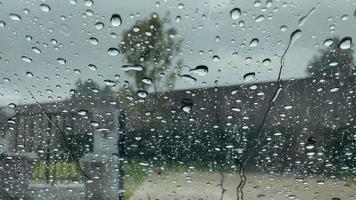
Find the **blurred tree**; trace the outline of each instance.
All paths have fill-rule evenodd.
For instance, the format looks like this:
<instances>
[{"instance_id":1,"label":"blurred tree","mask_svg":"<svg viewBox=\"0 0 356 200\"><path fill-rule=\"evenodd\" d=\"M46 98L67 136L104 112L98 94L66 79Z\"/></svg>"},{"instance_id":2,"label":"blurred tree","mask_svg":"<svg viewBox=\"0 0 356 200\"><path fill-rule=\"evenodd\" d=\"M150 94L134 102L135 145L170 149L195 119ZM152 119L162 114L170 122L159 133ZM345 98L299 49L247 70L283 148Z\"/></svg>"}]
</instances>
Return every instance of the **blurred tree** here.
<instances>
[{"instance_id":1,"label":"blurred tree","mask_svg":"<svg viewBox=\"0 0 356 200\"><path fill-rule=\"evenodd\" d=\"M329 78L338 77L342 78L350 76L355 67L353 63L353 52L352 48L345 49L341 49L339 46L341 41L337 36L332 39L328 39L323 43L328 47L320 50L320 55L313 57L308 66L307 71L310 74L314 77L323 78Z\"/></svg>"},{"instance_id":2,"label":"blurred tree","mask_svg":"<svg viewBox=\"0 0 356 200\"><path fill-rule=\"evenodd\" d=\"M129 76L133 77L134 83L133 87L137 90L147 90L152 88L156 93L162 90L174 87L175 79L175 70L171 65L174 57L180 49L181 40L176 40L177 32L174 28L165 29L165 25L170 22L166 16L162 20L155 12L147 19L137 21L133 27L123 33L123 39L120 48L125 57L127 63L131 65L142 65L142 71L129 71L127 72Z\"/></svg>"},{"instance_id":3,"label":"blurred tree","mask_svg":"<svg viewBox=\"0 0 356 200\"><path fill-rule=\"evenodd\" d=\"M85 102L96 100L101 96L97 93L99 93L100 89L97 83L90 79L87 80L83 82L83 81L79 79L75 84L76 85L76 89L71 90L71 98L78 102L78 103L82 103L82 101L87 101Z\"/></svg>"},{"instance_id":4,"label":"blurred tree","mask_svg":"<svg viewBox=\"0 0 356 200\"><path fill-rule=\"evenodd\" d=\"M125 61L130 65L135 66L140 66L141 71L132 70L126 72L133 80L132 84L125 88L121 88L119 92L119 106L128 113L128 117L131 116L144 122L146 127L151 125L155 120L163 119L166 114L169 113L170 99L167 92L174 88L176 79L176 74L180 72L181 60L177 61L176 65L173 66L174 58L178 53L180 49L181 40L177 40L177 31L173 28L165 28L165 25L169 23L168 16L161 18L154 12L149 18L137 21L132 27L123 33L123 39L120 46L121 51L125 57ZM150 96L148 92L154 92Z\"/></svg>"},{"instance_id":5,"label":"blurred tree","mask_svg":"<svg viewBox=\"0 0 356 200\"><path fill-rule=\"evenodd\" d=\"M356 150L354 132L354 128L351 126L346 126L335 129L333 128L325 128L322 132L320 140L320 145L322 146L324 155L324 162L322 168L326 174L331 175L335 175L343 177L350 176L355 179L356 159L354 155L356 154Z\"/></svg>"}]
</instances>

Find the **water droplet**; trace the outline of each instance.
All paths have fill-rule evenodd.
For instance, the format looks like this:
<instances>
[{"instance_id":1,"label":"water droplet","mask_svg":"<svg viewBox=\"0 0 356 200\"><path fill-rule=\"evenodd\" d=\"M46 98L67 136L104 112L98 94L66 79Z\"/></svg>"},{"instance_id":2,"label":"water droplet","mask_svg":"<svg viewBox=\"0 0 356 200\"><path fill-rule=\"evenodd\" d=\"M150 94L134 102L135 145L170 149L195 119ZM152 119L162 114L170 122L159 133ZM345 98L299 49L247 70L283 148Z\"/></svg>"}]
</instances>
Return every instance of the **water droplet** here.
<instances>
[{"instance_id":1,"label":"water droplet","mask_svg":"<svg viewBox=\"0 0 356 200\"><path fill-rule=\"evenodd\" d=\"M95 121L91 121L91 125L94 127L97 127L101 124L99 122Z\"/></svg>"},{"instance_id":2,"label":"water droplet","mask_svg":"<svg viewBox=\"0 0 356 200\"><path fill-rule=\"evenodd\" d=\"M252 90L255 90L259 87L256 85L252 85L248 88Z\"/></svg>"},{"instance_id":3,"label":"water droplet","mask_svg":"<svg viewBox=\"0 0 356 200\"><path fill-rule=\"evenodd\" d=\"M235 107L234 106L231 110L235 112L240 112L242 110L239 108Z\"/></svg>"},{"instance_id":4,"label":"water droplet","mask_svg":"<svg viewBox=\"0 0 356 200\"><path fill-rule=\"evenodd\" d=\"M152 80L149 78L144 78L143 77L142 82L148 85L151 85L152 84Z\"/></svg>"},{"instance_id":5,"label":"water droplet","mask_svg":"<svg viewBox=\"0 0 356 200\"><path fill-rule=\"evenodd\" d=\"M284 106L285 111L286 110L289 110L293 108L293 106L291 105L288 105Z\"/></svg>"},{"instance_id":6,"label":"water droplet","mask_svg":"<svg viewBox=\"0 0 356 200\"><path fill-rule=\"evenodd\" d=\"M114 48L109 48L108 51L107 51L110 56L117 56L118 55L120 51L118 49Z\"/></svg>"},{"instance_id":7,"label":"water droplet","mask_svg":"<svg viewBox=\"0 0 356 200\"><path fill-rule=\"evenodd\" d=\"M21 21L21 19L20 15L14 13L10 13L9 16L11 20L17 21Z\"/></svg>"},{"instance_id":8,"label":"water droplet","mask_svg":"<svg viewBox=\"0 0 356 200\"><path fill-rule=\"evenodd\" d=\"M144 166L149 166L149 163L145 162L140 162L139 165Z\"/></svg>"},{"instance_id":9,"label":"water droplet","mask_svg":"<svg viewBox=\"0 0 356 200\"><path fill-rule=\"evenodd\" d=\"M146 98L148 95L148 93L147 92L143 90L139 90L137 93L138 96L142 98Z\"/></svg>"},{"instance_id":10,"label":"water droplet","mask_svg":"<svg viewBox=\"0 0 356 200\"><path fill-rule=\"evenodd\" d=\"M235 8L230 11L230 15L233 20L236 20L240 18L241 14L241 10L239 8Z\"/></svg>"},{"instance_id":11,"label":"water droplet","mask_svg":"<svg viewBox=\"0 0 356 200\"><path fill-rule=\"evenodd\" d=\"M41 52L41 50L40 49L36 47L32 47L33 52L37 53L38 54L42 53Z\"/></svg>"},{"instance_id":12,"label":"water droplet","mask_svg":"<svg viewBox=\"0 0 356 200\"><path fill-rule=\"evenodd\" d=\"M51 9L49 5L45 4L41 4L40 7L40 9L44 12L49 12Z\"/></svg>"},{"instance_id":13,"label":"water droplet","mask_svg":"<svg viewBox=\"0 0 356 200\"><path fill-rule=\"evenodd\" d=\"M17 105L13 103L9 103L8 106L11 108L15 108L16 106Z\"/></svg>"},{"instance_id":14,"label":"water droplet","mask_svg":"<svg viewBox=\"0 0 356 200\"><path fill-rule=\"evenodd\" d=\"M88 68L93 71L97 70L97 68L94 64L90 64L89 63Z\"/></svg>"},{"instance_id":15,"label":"water droplet","mask_svg":"<svg viewBox=\"0 0 356 200\"><path fill-rule=\"evenodd\" d=\"M112 80L107 79L105 80L104 81L105 85L113 87L116 85L116 82Z\"/></svg>"},{"instance_id":16,"label":"water droplet","mask_svg":"<svg viewBox=\"0 0 356 200\"><path fill-rule=\"evenodd\" d=\"M0 21L0 28L2 28L6 26L6 23L4 21Z\"/></svg>"},{"instance_id":17,"label":"water droplet","mask_svg":"<svg viewBox=\"0 0 356 200\"><path fill-rule=\"evenodd\" d=\"M176 21L178 24L181 20L181 16L176 16L175 22Z\"/></svg>"},{"instance_id":18,"label":"water droplet","mask_svg":"<svg viewBox=\"0 0 356 200\"><path fill-rule=\"evenodd\" d=\"M340 89L337 87L335 88L330 89L330 92L336 92Z\"/></svg>"},{"instance_id":19,"label":"water droplet","mask_svg":"<svg viewBox=\"0 0 356 200\"><path fill-rule=\"evenodd\" d=\"M78 113L78 115L84 116L88 114L88 111L86 110L79 110Z\"/></svg>"},{"instance_id":20,"label":"water droplet","mask_svg":"<svg viewBox=\"0 0 356 200\"><path fill-rule=\"evenodd\" d=\"M261 62L266 66L270 65L271 64L271 60L268 58L265 59Z\"/></svg>"},{"instance_id":21,"label":"water droplet","mask_svg":"<svg viewBox=\"0 0 356 200\"><path fill-rule=\"evenodd\" d=\"M250 73L246 73L243 78L244 78L244 81L247 82L251 81L251 80L255 79L255 72L248 72Z\"/></svg>"},{"instance_id":22,"label":"water droplet","mask_svg":"<svg viewBox=\"0 0 356 200\"><path fill-rule=\"evenodd\" d=\"M334 43L332 39L327 39L322 43L326 46L330 46Z\"/></svg>"},{"instance_id":23,"label":"water droplet","mask_svg":"<svg viewBox=\"0 0 356 200\"><path fill-rule=\"evenodd\" d=\"M304 24L316 10L316 9L314 6L307 14L299 19L298 24L299 26L303 26Z\"/></svg>"},{"instance_id":24,"label":"water droplet","mask_svg":"<svg viewBox=\"0 0 356 200\"><path fill-rule=\"evenodd\" d=\"M208 67L204 65L200 65L196 67L193 69L188 70L190 71L201 76L204 76L208 74Z\"/></svg>"},{"instance_id":25,"label":"water droplet","mask_svg":"<svg viewBox=\"0 0 356 200\"><path fill-rule=\"evenodd\" d=\"M120 26L122 24L122 20L120 15L118 14L113 14L110 21L111 21L112 26L117 27L115 26Z\"/></svg>"},{"instance_id":26,"label":"water droplet","mask_svg":"<svg viewBox=\"0 0 356 200\"><path fill-rule=\"evenodd\" d=\"M181 79L182 78L193 83L194 83L198 80L197 79L187 74L183 74L185 75L181 75Z\"/></svg>"},{"instance_id":27,"label":"water droplet","mask_svg":"<svg viewBox=\"0 0 356 200\"><path fill-rule=\"evenodd\" d=\"M350 37L345 37L340 41L339 48L344 50L347 49L351 48L352 44L352 38Z\"/></svg>"},{"instance_id":28,"label":"water droplet","mask_svg":"<svg viewBox=\"0 0 356 200\"><path fill-rule=\"evenodd\" d=\"M296 41L296 40L300 38L302 34L302 31L298 29L296 30L291 34L290 41L290 42L291 47Z\"/></svg>"},{"instance_id":29,"label":"water droplet","mask_svg":"<svg viewBox=\"0 0 356 200\"><path fill-rule=\"evenodd\" d=\"M184 8L184 4L183 3L179 3L178 5L178 9L183 9Z\"/></svg>"},{"instance_id":30,"label":"water droplet","mask_svg":"<svg viewBox=\"0 0 356 200\"><path fill-rule=\"evenodd\" d=\"M338 65L338 62L333 62L329 63L329 66L334 67Z\"/></svg>"},{"instance_id":31,"label":"water droplet","mask_svg":"<svg viewBox=\"0 0 356 200\"><path fill-rule=\"evenodd\" d=\"M214 62L216 62L220 61L220 57L218 55L214 55L213 58L212 58Z\"/></svg>"},{"instance_id":32,"label":"water droplet","mask_svg":"<svg viewBox=\"0 0 356 200\"><path fill-rule=\"evenodd\" d=\"M140 27L136 26L135 25L132 29L135 33L136 31L136 33L140 31Z\"/></svg>"},{"instance_id":33,"label":"water droplet","mask_svg":"<svg viewBox=\"0 0 356 200\"><path fill-rule=\"evenodd\" d=\"M317 184L320 185L324 185L325 183L325 181L323 180L317 180ZM330 200L342 200L339 198L333 198Z\"/></svg>"},{"instance_id":34,"label":"water droplet","mask_svg":"<svg viewBox=\"0 0 356 200\"><path fill-rule=\"evenodd\" d=\"M32 36L28 35L26 35L25 38L27 41L32 41Z\"/></svg>"},{"instance_id":35,"label":"water droplet","mask_svg":"<svg viewBox=\"0 0 356 200\"><path fill-rule=\"evenodd\" d=\"M57 58L57 61L58 63L63 65L66 64L66 60L62 58Z\"/></svg>"},{"instance_id":36,"label":"water droplet","mask_svg":"<svg viewBox=\"0 0 356 200\"><path fill-rule=\"evenodd\" d=\"M231 95L234 95L238 93L238 89L235 89L231 91Z\"/></svg>"},{"instance_id":37,"label":"water droplet","mask_svg":"<svg viewBox=\"0 0 356 200\"><path fill-rule=\"evenodd\" d=\"M29 63L32 62L32 59L26 56L22 56L22 58L21 56L22 60Z\"/></svg>"},{"instance_id":38,"label":"water droplet","mask_svg":"<svg viewBox=\"0 0 356 200\"><path fill-rule=\"evenodd\" d=\"M286 25L284 25L280 27L280 30L283 32L287 31L288 29Z\"/></svg>"},{"instance_id":39,"label":"water droplet","mask_svg":"<svg viewBox=\"0 0 356 200\"><path fill-rule=\"evenodd\" d=\"M254 2L254 6L257 7L261 6L261 1L258 0Z\"/></svg>"},{"instance_id":40,"label":"water droplet","mask_svg":"<svg viewBox=\"0 0 356 200\"><path fill-rule=\"evenodd\" d=\"M77 4L77 0L69 0L69 3L73 5L76 5Z\"/></svg>"},{"instance_id":41,"label":"water droplet","mask_svg":"<svg viewBox=\"0 0 356 200\"><path fill-rule=\"evenodd\" d=\"M31 72L26 72L26 76L29 77L33 77L33 73Z\"/></svg>"},{"instance_id":42,"label":"water droplet","mask_svg":"<svg viewBox=\"0 0 356 200\"><path fill-rule=\"evenodd\" d=\"M74 69L73 72L77 74L81 74L81 70L77 69Z\"/></svg>"},{"instance_id":43,"label":"water droplet","mask_svg":"<svg viewBox=\"0 0 356 200\"><path fill-rule=\"evenodd\" d=\"M262 22L264 19L265 18L264 15L260 15L254 19L256 20L254 21L258 22Z\"/></svg>"},{"instance_id":44,"label":"water droplet","mask_svg":"<svg viewBox=\"0 0 356 200\"><path fill-rule=\"evenodd\" d=\"M191 109L191 107L189 106L185 106L182 108L184 112L189 113L190 113Z\"/></svg>"},{"instance_id":45,"label":"water droplet","mask_svg":"<svg viewBox=\"0 0 356 200\"><path fill-rule=\"evenodd\" d=\"M84 4L85 2L85 6L90 7L94 4L93 0L85 0Z\"/></svg>"},{"instance_id":46,"label":"water droplet","mask_svg":"<svg viewBox=\"0 0 356 200\"><path fill-rule=\"evenodd\" d=\"M104 23L100 22L96 22L98 23L95 23L95 28L98 30L100 30L104 28Z\"/></svg>"},{"instance_id":47,"label":"water droplet","mask_svg":"<svg viewBox=\"0 0 356 200\"><path fill-rule=\"evenodd\" d=\"M346 21L348 19L348 15L346 14L342 16L341 15L341 19L344 21Z\"/></svg>"},{"instance_id":48,"label":"water droplet","mask_svg":"<svg viewBox=\"0 0 356 200\"><path fill-rule=\"evenodd\" d=\"M99 42L97 38L93 37L90 37L89 40L92 45L98 45Z\"/></svg>"},{"instance_id":49,"label":"water droplet","mask_svg":"<svg viewBox=\"0 0 356 200\"><path fill-rule=\"evenodd\" d=\"M258 45L259 41L257 38L255 38L251 40L249 46L252 47L256 47Z\"/></svg>"},{"instance_id":50,"label":"water droplet","mask_svg":"<svg viewBox=\"0 0 356 200\"><path fill-rule=\"evenodd\" d=\"M124 65L120 68L123 70L126 71L141 71L143 70L143 66L141 65L135 64L137 65Z\"/></svg>"}]
</instances>

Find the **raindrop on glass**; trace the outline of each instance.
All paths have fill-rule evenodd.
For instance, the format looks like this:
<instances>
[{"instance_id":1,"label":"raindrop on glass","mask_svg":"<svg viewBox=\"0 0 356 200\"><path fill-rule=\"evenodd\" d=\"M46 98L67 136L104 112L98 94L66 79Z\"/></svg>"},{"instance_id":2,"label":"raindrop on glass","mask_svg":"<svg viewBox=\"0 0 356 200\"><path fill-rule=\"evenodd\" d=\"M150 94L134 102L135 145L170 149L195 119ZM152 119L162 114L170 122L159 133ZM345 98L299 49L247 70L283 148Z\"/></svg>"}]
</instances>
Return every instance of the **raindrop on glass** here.
<instances>
[{"instance_id":1,"label":"raindrop on glass","mask_svg":"<svg viewBox=\"0 0 356 200\"><path fill-rule=\"evenodd\" d=\"M264 15L260 15L254 19L256 20L254 21L258 22L262 22L264 19L265 18Z\"/></svg>"},{"instance_id":2,"label":"raindrop on glass","mask_svg":"<svg viewBox=\"0 0 356 200\"><path fill-rule=\"evenodd\" d=\"M249 46L252 47L256 47L258 45L259 41L257 38L255 38L251 40Z\"/></svg>"},{"instance_id":3,"label":"raindrop on glass","mask_svg":"<svg viewBox=\"0 0 356 200\"><path fill-rule=\"evenodd\" d=\"M85 2L85 6L90 7L94 4L93 0L85 0L84 4Z\"/></svg>"},{"instance_id":4,"label":"raindrop on glass","mask_svg":"<svg viewBox=\"0 0 356 200\"><path fill-rule=\"evenodd\" d=\"M268 58L265 59L261 62L266 66L270 65L271 64L271 60Z\"/></svg>"},{"instance_id":5,"label":"raindrop on glass","mask_svg":"<svg viewBox=\"0 0 356 200\"><path fill-rule=\"evenodd\" d=\"M96 22L98 23L95 23L95 28L98 30L100 30L104 28L104 23L100 22Z\"/></svg>"},{"instance_id":6,"label":"raindrop on glass","mask_svg":"<svg viewBox=\"0 0 356 200\"><path fill-rule=\"evenodd\" d=\"M236 20L240 18L241 14L241 10L239 8L235 8L230 11L230 15L233 20Z\"/></svg>"},{"instance_id":7,"label":"raindrop on glass","mask_svg":"<svg viewBox=\"0 0 356 200\"><path fill-rule=\"evenodd\" d=\"M342 39L339 45L339 48L344 50L346 49L350 49L352 45L352 38L350 37L346 37Z\"/></svg>"},{"instance_id":8,"label":"raindrop on glass","mask_svg":"<svg viewBox=\"0 0 356 200\"><path fill-rule=\"evenodd\" d=\"M189 70L190 71L201 76L204 76L208 74L208 67L204 65L200 65L198 66L193 69Z\"/></svg>"},{"instance_id":9,"label":"raindrop on glass","mask_svg":"<svg viewBox=\"0 0 356 200\"><path fill-rule=\"evenodd\" d=\"M151 85L152 84L152 80L149 78L144 78L143 77L142 82L148 85Z\"/></svg>"},{"instance_id":10,"label":"raindrop on glass","mask_svg":"<svg viewBox=\"0 0 356 200\"><path fill-rule=\"evenodd\" d=\"M9 16L11 20L17 21L21 21L21 19L20 15L14 13L10 13Z\"/></svg>"},{"instance_id":11,"label":"raindrop on glass","mask_svg":"<svg viewBox=\"0 0 356 200\"><path fill-rule=\"evenodd\" d=\"M213 59L214 62L218 62L220 59L220 57L216 55L214 55L212 59Z\"/></svg>"},{"instance_id":12,"label":"raindrop on glass","mask_svg":"<svg viewBox=\"0 0 356 200\"><path fill-rule=\"evenodd\" d=\"M97 38L93 37L90 37L89 40L92 45L98 45L99 42Z\"/></svg>"},{"instance_id":13,"label":"raindrop on glass","mask_svg":"<svg viewBox=\"0 0 356 200\"><path fill-rule=\"evenodd\" d=\"M247 82L248 82L254 79L255 77L255 72L248 72L250 73L246 73L243 78L244 78L244 81Z\"/></svg>"},{"instance_id":14,"label":"raindrop on glass","mask_svg":"<svg viewBox=\"0 0 356 200\"><path fill-rule=\"evenodd\" d=\"M137 93L138 96L142 98L146 98L148 95L148 93L147 92L143 90L139 90Z\"/></svg>"},{"instance_id":15,"label":"raindrop on glass","mask_svg":"<svg viewBox=\"0 0 356 200\"><path fill-rule=\"evenodd\" d=\"M40 7L40 9L44 12L49 12L51 9L49 5L45 4L41 4Z\"/></svg>"},{"instance_id":16,"label":"raindrop on glass","mask_svg":"<svg viewBox=\"0 0 356 200\"><path fill-rule=\"evenodd\" d=\"M0 28L2 28L6 26L6 23L4 21L0 21Z\"/></svg>"},{"instance_id":17,"label":"raindrop on glass","mask_svg":"<svg viewBox=\"0 0 356 200\"><path fill-rule=\"evenodd\" d=\"M26 56L22 56L22 58L21 56L22 60L29 63L32 62L32 59Z\"/></svg>"},{"instance_id":18,"label":"raindrop on glass","mask_svg":"<svg viewBox=\"0 0 356 200\"><path fill-rule=\"evenodd\" d=\"M120 26L122 24L122 20L120 15L117 14L113 14L110 21L111 21L112 26L117 27L115 26Z\"/></svg>"},{"instance_id":19,"label":"raindrop on glass","mask_svg":"<svg viewBox=\"0 0 356 200\"><path fill-rule=\"evenodd\" d=\"M94 64L90 64L89 63L88 68L93 71L97 70L97 68Z\"/></svg>"},{"instance_id":20,"label":"raindrop on glass","mask_svg":"<svg viewBox=\"0 0 356 200\"><path fill-rule=\"evenodd\" d=\"M57 58L57 61L58 63L63 65L66 64L66 60L62 58Z\"/></svg>"},{"instance_id":21,"label":"raindrop on glass","mask_svg":"<svg viewBox=\"0 0 356 200\"><path fill-rule=\"evenodd\" d=\"M327 39L322 43L326 46L330 46L334 43L332 39Z\"/></svg>"},{"instance_id":22,"label":"raindrop on glass","mask_svg":"<svg viewBox=\"0 0 356 200\"><path fill-rule=\"evenodd\" d=\"M41 52L41 50L40 49L36 47L32 47L32 51L38 54L42 53Z\"/></svg>"},{"instance_id":23,"label":"raindrop on glass","mask_svg":"<svg viewBox=\"0 0 356 200\"><path fill-rule=\"evenodd\" d=\"M108 51L107 51L110 56L117 56L119 54L119 50L115 48L109 48Z\"/></svg>"},{"instance_id":24,"label":"raindrop on glass","mask_svg":"<svg viewBox=\"0 0 356 200\"><path fill-rule=\"evenodd\" d=\"M139 65L123 65L121 68L122 70L127 71L141 71L143 70L143 66Z\"/></svg>"}]
</instances>

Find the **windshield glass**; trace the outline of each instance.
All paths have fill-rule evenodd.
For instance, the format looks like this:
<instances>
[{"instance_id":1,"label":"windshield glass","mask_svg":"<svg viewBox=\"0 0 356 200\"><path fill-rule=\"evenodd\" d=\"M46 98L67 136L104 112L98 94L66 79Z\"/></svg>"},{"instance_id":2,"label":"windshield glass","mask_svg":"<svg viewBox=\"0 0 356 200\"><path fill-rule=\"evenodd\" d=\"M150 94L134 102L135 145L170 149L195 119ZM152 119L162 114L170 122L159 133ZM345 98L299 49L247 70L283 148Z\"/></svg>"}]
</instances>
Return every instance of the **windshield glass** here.
<instances>
[{"instance_id":1,"label":"windshield glass","mask_svg":"<svg viewBox=\"0 0 356 200\"><path fill-rule=\"evenodd\" d=\"M117 1L113 0L0 0L0 199L133 199L252 199L333 199L356 199L355 185L356 181L356 71L353 38L356 34L356 0L301 0L297 1L267 0L244 1L234 0L204 0L200 1L146 0Z\"/></svg>"}]
</instances>

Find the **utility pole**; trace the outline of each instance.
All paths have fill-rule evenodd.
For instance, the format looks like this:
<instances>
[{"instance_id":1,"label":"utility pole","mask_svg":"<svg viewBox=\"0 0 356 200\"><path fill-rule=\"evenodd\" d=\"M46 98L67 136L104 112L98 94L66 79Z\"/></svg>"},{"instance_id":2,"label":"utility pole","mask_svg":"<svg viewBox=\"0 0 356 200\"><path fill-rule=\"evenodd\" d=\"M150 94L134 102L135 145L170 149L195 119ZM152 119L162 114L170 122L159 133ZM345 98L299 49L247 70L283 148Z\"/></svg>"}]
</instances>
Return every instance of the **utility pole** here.
<instances>
[{"instance_id":1,"label":"utility pole","mask_svg":"<svg viewBox=\"0 0 356 200\"><path fill-rule=\"evenodd\" d=\"M119 200L124 200L124 187L123 182L124 184L124 178L123 163L125 159L125 140L126 116L125 111L121 110L118 121L119 122L118 139L118 146L119 168L119 182L118 180L119 188Z\"/></svg>"}]
</instances>

